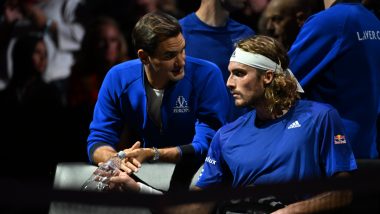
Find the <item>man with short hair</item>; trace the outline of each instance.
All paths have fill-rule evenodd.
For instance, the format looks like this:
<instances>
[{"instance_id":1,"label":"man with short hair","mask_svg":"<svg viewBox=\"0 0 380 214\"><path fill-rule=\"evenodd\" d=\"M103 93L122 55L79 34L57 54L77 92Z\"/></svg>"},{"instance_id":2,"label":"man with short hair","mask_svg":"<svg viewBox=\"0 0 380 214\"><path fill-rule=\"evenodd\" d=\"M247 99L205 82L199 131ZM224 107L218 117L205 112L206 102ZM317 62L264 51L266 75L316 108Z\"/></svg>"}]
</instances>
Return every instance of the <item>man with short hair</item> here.
<instances>
[{"instance_id":1,"label":"man with short hair","mask_svg":"<svg viewBox=\"0 0 380 214\"><path fill-rule=\"evenodd\" d=\"M90 126L90 133L87 147L89 158L93 163L104 162L112 156L116 155L122 129L124 125L137 134L137 143L130 149L123 148L127 153L128 160L120 168L128 173L135 172L143 161L160 161L176 163L193 163L199 166L207 153L210 142L217 129L226 123L228 99L221 73L218 67L212 63L199 59L185 56L185 41L182 35L181 28L176 19L164 13L155 12L146 14L137 23L132 34L133 40L139 59L128 61L115 66L109 71L101 87L98 100L95 107L93 120ZM179 173L179 182L186 178L185 186L190 182L193 175L189 168L188 176ZM193 172L197 169L195 165Z\"/></svg>"}]
</instances>

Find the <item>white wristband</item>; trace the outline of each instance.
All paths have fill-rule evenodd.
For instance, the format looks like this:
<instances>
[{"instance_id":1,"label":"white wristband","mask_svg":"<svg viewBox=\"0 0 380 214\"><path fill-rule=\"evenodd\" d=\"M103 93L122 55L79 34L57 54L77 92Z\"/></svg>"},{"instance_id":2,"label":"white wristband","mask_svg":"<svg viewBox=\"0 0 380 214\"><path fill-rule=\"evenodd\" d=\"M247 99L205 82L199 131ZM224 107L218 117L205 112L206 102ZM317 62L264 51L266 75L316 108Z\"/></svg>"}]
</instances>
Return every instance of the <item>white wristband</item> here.
<instances>
[{"instance_id":1,"label":"white wristband","mask_svg":"<svg viewBox=\"0 0 380 214\"><path fill-rule=\"evenodd\" d=\"M160 195L164 194L162 192L155 189L140 182L137 182L137 184L138 184L140 188L139 193L148 194L153 194Z\"/></svg>"}]
</instances>

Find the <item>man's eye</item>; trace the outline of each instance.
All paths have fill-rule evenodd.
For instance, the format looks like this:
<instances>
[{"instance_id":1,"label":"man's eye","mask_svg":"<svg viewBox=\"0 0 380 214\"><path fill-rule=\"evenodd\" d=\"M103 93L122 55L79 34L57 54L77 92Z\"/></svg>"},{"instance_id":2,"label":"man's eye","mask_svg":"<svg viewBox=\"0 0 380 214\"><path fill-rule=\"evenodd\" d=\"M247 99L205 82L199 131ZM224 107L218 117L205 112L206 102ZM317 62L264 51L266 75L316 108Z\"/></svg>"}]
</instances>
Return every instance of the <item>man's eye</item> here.
<instances>
[{"instance_id":1,"label":"man's eye","mask_svg":"<svg viewBox=\"0 0 380 214\"><path fill-rule=\"evenodd\" d=\"M240 71L234 71L233 74L235 76L240 77L244 76L244 73Z\"/></svg>"},{"instance_id":2,"label":"man's eye","mask_svg":"<svg viewBox=\"0 0 380 214\"><path fill-rule=\"evenodd\" d=\"M171 59L175 57L177 55L173 53L167 53L169 54L165 54L164 57L166 59Z\"/></svg>"},{"instance_id":3,"label":"man's eye","mask_svg":"<svg viewBox=\"0 0 380 214\"><path fill-rule=\"evenodd\" d=\"M281 16L276 15L278 16L274 16L270 19L274 22L279 22L283 20L283 17Z\"/></svg>"}]
</instances>

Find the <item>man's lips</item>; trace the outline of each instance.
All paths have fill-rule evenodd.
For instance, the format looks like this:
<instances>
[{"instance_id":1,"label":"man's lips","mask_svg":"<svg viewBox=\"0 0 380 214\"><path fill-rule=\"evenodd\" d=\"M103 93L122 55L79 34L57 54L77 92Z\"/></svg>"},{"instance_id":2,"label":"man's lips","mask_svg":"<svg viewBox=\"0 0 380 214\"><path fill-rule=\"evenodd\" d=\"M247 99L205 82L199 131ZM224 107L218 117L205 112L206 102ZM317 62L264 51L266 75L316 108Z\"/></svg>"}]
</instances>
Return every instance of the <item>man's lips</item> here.
<instances>
[{"instance_id":1,"label":"man's lips","mask_svg":"<svg viewBox=\"0 0 380 214\"><path fill-rule=\"evenodd\" d=\"M178 74L182 73L183 70L181 69L177 70L173 70L171 71L174 75L178 75Z\"/></svg>"},{"instance_id":2,"label":"man's lips","mask_svg":"<svg viewBox=\"0 0 380 214\"><path fill-rule=\"evenodd\" d=\"M239 97L241 95L239 93L235 92L231 92L232 96L235 97Z\"/></svg>"}]
</instances>

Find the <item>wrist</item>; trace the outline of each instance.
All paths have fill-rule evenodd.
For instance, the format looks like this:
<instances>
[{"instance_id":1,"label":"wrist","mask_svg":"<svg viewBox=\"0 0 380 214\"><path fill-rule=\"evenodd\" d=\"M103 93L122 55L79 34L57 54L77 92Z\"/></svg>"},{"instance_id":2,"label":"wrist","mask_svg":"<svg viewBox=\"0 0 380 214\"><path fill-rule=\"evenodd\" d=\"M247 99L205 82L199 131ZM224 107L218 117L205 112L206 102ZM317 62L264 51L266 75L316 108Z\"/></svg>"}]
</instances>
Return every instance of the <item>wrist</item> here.
<instances>
[{"instance_id":1,"label":"wrist","mask_svg":"<svg viewBox=\"0 0 380 214\"><path fill-rule=\"evenodd\" d=\"M150 148L151 153L150 154L149 162L157 162L160 158L160 154L159 150L155 147L151 147L153 148Z\"/></svg>"}]
</instances>

